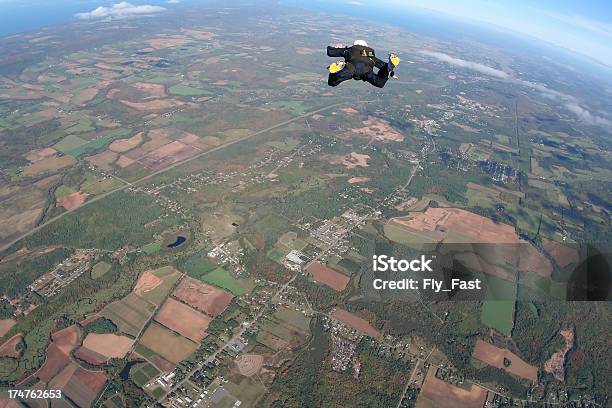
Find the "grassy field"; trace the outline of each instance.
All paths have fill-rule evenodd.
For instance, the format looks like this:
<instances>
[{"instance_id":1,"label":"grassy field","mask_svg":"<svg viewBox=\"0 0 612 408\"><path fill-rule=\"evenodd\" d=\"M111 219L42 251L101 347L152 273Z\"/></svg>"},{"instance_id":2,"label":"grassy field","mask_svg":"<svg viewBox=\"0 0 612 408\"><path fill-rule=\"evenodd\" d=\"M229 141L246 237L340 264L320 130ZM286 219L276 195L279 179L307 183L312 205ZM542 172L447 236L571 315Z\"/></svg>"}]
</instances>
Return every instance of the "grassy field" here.
<instances>
[{"instance_id":1,"label":"grassy field","mask_svg":"<svg viewBox=\"0 0 612 408\"><path fill-rule=\"evenodd\" d=\"M270 259L276 262L280 263L283 259L289 252L289 249L281 248L277 245L269 251L268 250L267 257Z\"/></svg>"},{"instance_id":2,"label":"grassy field","mask_svg":"<svg viewBox=\"0 0 612 408\"><path fill-rule=\"evenodd\" d=\"M66 129L66 133L84 133L92 131L96 129L92 126L91 120L85 117L82 117L79 121L70 127Z\"/></svg>"},{"instance_id":3,"label":"grassy field","mask_svg":"<svg viewBox=\"0 0 612 408\"><path fill-rule=\"evenodd\" d=\"M510 336L513 327L514 317L514 309L516 294L516 288L515 284L489 275L487 278L487 288L486 299L483 303L481 311L481 322L485 325L494 329L505 335Z\"/></svg>"},{"instance_id":4,"label":"grassy field","mask_svg":"<svg viewBox=\"0 0 612 408\"><path fill-rule=\"evenodd\" d=\"M187 260L181 267L182 270L190 276L195 278L200 279L206 274L212 271L218 267L218 265L207 258L201 255L194 255Z\"/></svg>"},{"instance_id":5,"label":"grassy field","mask_svg":"<svg viewBox=\"0 0 612 408\"><path fill-rule=\"evenodd\" d=\"M219 267L203 276L200 279L205 282L219 287L225 289L229 290L233 294L239 296L247 291L244 287L240 285L238 280L233 277L224 269Z\"/></svg>"},{"instance_id":6,"label":"grassy field","mask_svg":"<svg viewBox=\"0 0 612 408\"><path fill-rule=\"evenodd\" d=\"M310 329L310 319L303 314L295 310L283 307L279 307L273 316L280 321L286 322L291 325L305 333L308 333Z\"/></svg>"},{"instance_id":7,"label":"grassy field","mask_svg":"<svg viewBox=\"0 0 612 408\"><path fill-rule=\"evenodd\" d=\"M91 276L93 279L97 279L105 274L111 269L111 265L103 261L98 263L92 268L91 272Z\"/></svg>"},{"instance_id":8,"label":"grassy field","mask_svg":"<svg viewBox=\"0 0 612 408\"><path fill-rule=\"evenodd\" d=\"M236 398L241 401L244 407L254 406L257 401L266 390L266 389L260 381L246 377L243 377L240 382L236 382L230 381L223 386Z\"/></svg>"},{"instance_id":9,"label":"grassy field","mask_svg":"<svg viewBox=\"0 0 612 408\"><path fill-rule=\"evenodd\" d=\"M423 245L434 242L433 240L423 235L415 233L390 222L384 225L384 232L386 237L395 242L409 246L418 249L422 249Z\"/></svg>"},{"instance_id":10,"label":"grassy field","mask_svg":"<svg viewBox=\"0 0 612 408\"><path fill-rule=\"evenodd\" d=\"M270 104L271 107L277 108L284 109L288 110L292 114L296 116L301 115L308 111L310 108L309 106L305 105L303 101L277 101Z\"/></svg>"},{"instance_id":11,"label":"grassy field","mask_svg":"<svg viewBox=\"0 0 612 408\"><path fill-rule=\"evenodd\" d=\"M299 145L300 141L299 140L294 138L289 137L282 140L274 141L267 142L266 144L283 151L287 152L292 150Z\"/></svg>"},{"instance_id":12,"label":"grassy field","mask_svg":"<svg viewBox=\"0 0 612 408\"><path fill-rule=\"evenodd\" d=\"M129 374L130 379L136 384L142 388L146 383L160 373L152 364L148 363L144 363L142 364L138 364L131 368Z\"/></svg>"},{"instance_id":13,"label":"grassy field","mask_svg":"<svg viewBox=\"0 0 612 408\"><path fill-rule=\"evenodd\" d=\"M127 137L130 133L130 129L120 129L116 130L110 131L98 136L97 138L79 146L71 149L66 150L65 153L75 157L79 157L85 153L95 151L100 149L108 144L113 140L119 138L123 138Z\"/></svg>"},{"instance_id":14,"label":"grassy field","mask_svg":"<svg viewBox=\"0 0 612 408\"><path fill-rule=\"evenodd\" d=\"M201 89L185 85L180 84L172 86L168 89L170 94L181 96L210 96L214 95L211 92Z\"/></svg>"},{"instance_id":15,"label":"grassy field","mask_svg":"<svg viewBox=\"0 0 612 408\"><path fill-rule=\"evenodd\" d=\"M161 242L152 242L141 247L140 250L144 252L145 254L150 255L155 253L161 250L161 246L162 246Z\"/></svg>"},{"instance_id":16,"label":"grassy field","mask_svg":"<svg viewBox=\"0 0 612 408\"><path fill-rule=\"evenodd\" d=\"M93 195L97 195L112 190L121 186L123 184L115 178L108 178L104 179L95 177L93 174L89 173L86 176L86 180L82 184L80 190Z\"/></svg>"},{"instance_id":17,"label":"grassy field","mask_svg":"<svg viewBox=\"0 0 612 408\"><path fill-rule=\"evenodd\" d=\"M121 332L125 333L132 336L136 336L150 317L154 310L154 306L134 294L130 294L121 300L110 304L102 310L101 315L113 321Z\"/></svg>"},{"instance_id":18,"label":"grassy field","mask_svg":"<svg viewBox=\"0 0 612 408\"><path fill-rule=\"evenodd\" d=\"M75 190L65 185L60 185L55 191L55 198L59 198L67 196L76 192Z\"/></svg>"},{"instance_id":19,"label":"grassy field","mask_svg":"<svg viewBox=\"0 0 612 408\"><path fill-rule=\"evenodd\" d=\"M153 289L142 294L141 297L159 306L163 303L170 293L175 284L179 279L181 275L180 273L172 267L168 266L157 269L151 273L162 280L162 283Z\"/></svg>"},{"instance_id":20,"label":"grassy field","mask_svg":"<svg viewBox=\"0 0 612 408\"><path fill-rule=\"evenodd\" d=\"M83 145L89 143L85 140L84 140L77 136L72 135L68 135L59 142L52 147L59 151L66 153L71 150L79 147Z\"/></svg>"}]
</instances>

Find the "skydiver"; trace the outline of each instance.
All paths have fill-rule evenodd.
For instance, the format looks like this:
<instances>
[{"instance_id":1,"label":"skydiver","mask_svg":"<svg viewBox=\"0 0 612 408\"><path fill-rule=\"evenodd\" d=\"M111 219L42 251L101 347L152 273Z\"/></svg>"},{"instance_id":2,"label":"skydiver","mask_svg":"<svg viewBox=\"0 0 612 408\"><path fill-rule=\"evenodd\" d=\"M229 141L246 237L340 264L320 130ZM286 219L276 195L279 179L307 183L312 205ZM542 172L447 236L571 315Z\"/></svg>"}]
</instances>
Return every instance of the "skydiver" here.
<instances>
[{"instance_id":1,"label":"skydiver","mask_svg":"<svg viewBox=\"0 0 612 408\"><path fill-rule=\"evenodd\" d=\"M400 61L399 57L393 53L389 54L389 61L385 62L375 56L374 49L370 48L364 40L356 40L353 46L347 47L340 44L327 47L327 55L330 57L343 57L344 61L332 63L328 68L329 72L328 85L334 87L347 80L352 79L365 81L379 88L383 88L389 77L397 78L394 71ZM373 70L374 67L378 68L376 75Z\"/></svg>"}]
</instances>

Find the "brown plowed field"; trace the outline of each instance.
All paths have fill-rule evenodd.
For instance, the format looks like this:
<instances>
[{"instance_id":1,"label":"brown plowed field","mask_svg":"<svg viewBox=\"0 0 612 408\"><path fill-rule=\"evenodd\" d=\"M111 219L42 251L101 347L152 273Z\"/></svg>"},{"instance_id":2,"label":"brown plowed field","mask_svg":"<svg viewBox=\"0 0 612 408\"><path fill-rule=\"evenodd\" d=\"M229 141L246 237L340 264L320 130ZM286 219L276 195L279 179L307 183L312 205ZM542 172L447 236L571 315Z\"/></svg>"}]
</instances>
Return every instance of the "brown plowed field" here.
<instances>
[{"instance_id":1,"label":"brown plowed field","mask_svg":"<svg viewBox=\"0 0 612 408\"><path fill-rule=\"evenodd\" d=\"M206 330L212 319L204 314L172 298L168 298L159 311L155 318L155 320L170 329L193 341L200 342L206 335Z\"/></svg>"},{"instance_id":2,"label":"brown plowed field","mask_svg":"<svg viewBox=\"0 0 612 408\"><path fill-rule=\"evenodd\" d=\"M52 156L44 158L23 168L22 173L27 176L39 174L50 171L53 171L70 166L76 163L76 160L72 156L66 155L61 157Z\"/></svg>"},{"instance_id":3,"label":"brown plowed field","mask_svg":"<svg viewBox=\"0 0 612 408\"><path fill-rule=\"evenodd\" d=\"M433 208L429 207L424 213L419 213L414 216L394 218L394 222L415 231L438 232L444 236L444 239L448 238L450 233L466 238L468 242L477 243L509 243L513 244L522 242L516 233L514 227L506 224L498 223L480 215L458 208Z\"/></svg>"},{"instance_id":4,"label":"brown plowed field","mask_svg":"<svg viewBox=\"0 0 612 408\"><path fill-rule=\"evenodd\" d=\"M152 170L155 171L162 169L172 164L198 154L201 150L193 146L187 145L178 141L174 141L158 148L145 156L139 159L139 162L148 167Z\"/></svg>"},{"instance_id":5,"label":"brown plowed field","mask_svg":"<svg viewBox=\"0 0 612 408\"><path fill-rule=\"evenodd\" d=\"M207 314L213 318L220 314L228 307L232 300L233 295L225 291L197 280L190 277L185 277L177 287L173 293L174 296L194 308Z\"/></svg>"},{"instance_id":6,"label":"brown plowed field","mask_svg":"<svg viewBox=\"0 0 612 408\"><path fill-rule=\"evenodd\" d=\"M337 308L332 315L333 318L347 325L364 334L376 339L380 338L380 333L365 320L343 309Z\"/></svg>"},{"instance_id":7,"label":"brown plowed field","mask_svg":"<svg viewBox=\"0 0 612 408\"><path fill-rule=\"evenodd\" d=\"M134 341L128 337L108 333L108 334L89 333L83 342L83 347L93 351L104 356L108 359L113 358L123 358L131 348Z\"/></svg>"},{"instance_id":8,"label":"brown plowed field","mask_svg":"<svg viewBox=\"0 0 612 408\"><path fill-rule=\"evenodd\" d=\"M499 348L491 344L479 339L476 343L473 354L473 357L489 365L506 371L511 374L533 381L537 380L538 369L535 367L525 362L513 353L506 349ZM508 367L504 367L504 358L510 361L511 363Z\"/></svg>"},{"instance_id":9,"label":"brown plowed field","mask_svg":"<svg viewBox=\"0 0 612 408\"><path fill-rule=\"evenodd\" d=\"M100 365L109 360L104 356L84 347L79 347L73 354L75 357L88 363L94 365Z\"/></svg>"},{"instance_id":10,"label":"brown plowed field","mask_svg":"<svg viewBox=\"0 0 612 408\"><path fill-rule=\"evenodd\" d=\"M140 342L149 349L171 362L177 364L188 357L198 348L198 344L179 335L156 323L152 323L147 329L142 336Z\"/></svg>"},{"instance_id":11,"label":"brown plowed field","mask_svg":"<svg viewBox=\"0 0 612 408\"><path fill-rule=\"evenodd\" d=\"M56 332L52 334L52 342L47 348L45 361L42 367L36 372L36 376L43 382L48 382L70 363L69 353L80 344L80 331L74 324L62 330Z\"/></svg>"},{"instance_id":12,"label":"brown plowed field","mask_svg":"<svg viewBox=\"0 0 612 408\"><path fill-rule=\"evenodd\" d=\"M387 142L391 141L400 142L404 140L404 136L390 125L386 120L374 117L369 117L367 120L363 121L364 127L356 129L353 129L353 132L359 135L378 141Z\"/></svg>"},{"instance_id":13,"label":"brown plowed field","mask_svg":"<svg viewBox=\"0 0 612 408\"><path fill-rule=\"evenodd\" d=\"M0 322L0 337L5 335L16 323L17 322L13 319L1 319Z\"/></svg>"},{"instance_id":14,"label":"brown plowed field","mask_svg":"<svg viewBox=\"0 0 612 408\"><path fill-rule=\"evenodd\" d=\"M41 160L47 157L53 156L56 152L56 150L50 147L45 148L32 150L24 157L31 162L36 162Z\"/></svg>"},{"instance_id":15,"label":"brown plowed field","mask_svg":"<svg viewBox=\"0 0 612 408\"><path fill-rule=\"evenodd\" d=\"M87 193L80 192L76 192L63 197L57 198L57 204L63 207L67 210L71 210L80 206L84 203L88 195Z\"/></svg>"},{"instance_id":16,"label":"brown plowed field","mask_svg":"<svg viewBox=\"0 0 612 408\"><path fill-rule=\"evenodd\" d=\"M112 142L109 146L109 150L114 151L112 152L122 153L132 149L139 145L143 139L143 132L140 132L135 135L129 138L123 139L119 139Z\"/></svg>"},{"instance_id":17,"label":"brown plowed field","mask_svg":"<svg viewBox=\"0 0 612 408\"><path fill-rule=\"evenodd\" d=\"M366 154L362 154L355 152L351 152L351 153L343 157L340 164L344 166L349 169L352 169L358 167L364 167L364 168L369 166L368 161L370 158L370 156Z\"/></svg>"},{"instance_id":18,"label":"brown plowed field","mask_svg":"<svg viewBox=\"0 0 612 408\"><path fill-rule=\"evenodd\" d=\"M120 168L124 168L127 167L135 162L135 160L123 155L122 154L116 162L116 165L120 167Z\"/></svg>"},{"instance_id":19,"label":"brown plowed field","mask_svg":"<svg viewBox=\"0 0 612 408\"><path fill-rule=\"evenodd\" d=\"M579 260L579 256L578 252L575 248L565 245L559 243L545 238L543 238L542 241L544 249L546 250L559 266L563 268L571 264L578 264Z\"/></svg>"},{"instance_id":20,"label":"brown plowed field","mask_svg":"<svg viewBox=\"0 0 612 408\"><path fill-rule=\"evenodd\" d=\"M349 179L346 181L350 184L364 183L369 181L372 179L369 177L353 177Z\"/></svg>"},{"instance_id":21,"label":"brown plowed field","mask_svg":"<svg viewBox=\"0 0 612 408\"><path fill-rule=\"evenodd\" d=\"M138 82L131 85L137 89L151 96L156 97L162 97L166 95L164 85L160 84Z\"/></svg>"},{"instance_id":22,"label":"brown plowed field","mask_svg":"<svg viewBox=\"0 0 612 408\"><path fill-rule=\"evenodd\" d=\"M184 103L174 99L156 99L154 100L150 100L146 102L133 102L125 100L120 100L120 102L129 107L135 109L139 111L146 111L169 110L173 108L184 105Z\"/></svg>"},{"instance_id":23,"label":"brown plowed field","mask_svg":"<svg viewBox=\"0 0 612 408\"><path fill-rule=\"evenodd\" d=\"M20 333L15 335L10 338L0 346L0 357L18 358L20 353L16 349L17 345L20 344L23 335Z\"/></svg>"},{"instance_id":24,"label":"brown plowed field","mask_svg":"<svg viewBox=\"0 0 612 408\"><path fill-rule=\"evenodd\" d=\"M154 275L151 270L147 270L140 276L133 290L134 293L141 296L145 293L154 289L162 283L162 279Z\"/></svg>"},{"instance_id":25,"label":"brown plowed field","mask_svg":"<svg viewBox=\"0 0 612 408\"><path fill-rule=\"evenodd\" d=\"M466 390L447 383L435 377L438 368L431 366L427 374L417 401L417 407L420 402L425 406L430 406L438 408L483 408L487 395L487 391L479 386L474 384L471 386L471 390ZM421 399L425 399L429 404L421 402Z\"/></svg>"},{"instance_id":26,"label":"brown plowed field","mask_svg":"<svg viewBox=\"0 0 612 408\"><path fill-rule=\"evenodd\" d=\"M313 262L307 269L315 281L323 284L339 292L344 290L349 282L350 278L328 267L317 262Z\"/></svg>"}]
</instances>

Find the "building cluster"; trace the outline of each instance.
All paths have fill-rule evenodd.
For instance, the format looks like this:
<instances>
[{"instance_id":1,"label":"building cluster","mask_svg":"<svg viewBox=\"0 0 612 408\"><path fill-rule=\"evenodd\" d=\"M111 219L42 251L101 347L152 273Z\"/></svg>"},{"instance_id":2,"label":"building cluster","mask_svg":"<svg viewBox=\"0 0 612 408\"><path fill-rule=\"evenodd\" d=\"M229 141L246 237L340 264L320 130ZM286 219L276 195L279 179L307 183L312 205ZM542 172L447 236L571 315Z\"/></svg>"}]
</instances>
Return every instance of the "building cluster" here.
<instances>
[{"instance_id":1,"label":"building cluster","mask_svg":"<svg viewBox=\"0 0 612 408\"><path fill-rule=\"evenodd\" d=\"M95 249L78 249L74 254L57 265L50 271L46 273L34 281L29 287L31 291L35 292L44 297L51 297L58 293L60 289L66 286L84 273L89 270L95 257L99 251Z\"/></svg>"}]
</instances>

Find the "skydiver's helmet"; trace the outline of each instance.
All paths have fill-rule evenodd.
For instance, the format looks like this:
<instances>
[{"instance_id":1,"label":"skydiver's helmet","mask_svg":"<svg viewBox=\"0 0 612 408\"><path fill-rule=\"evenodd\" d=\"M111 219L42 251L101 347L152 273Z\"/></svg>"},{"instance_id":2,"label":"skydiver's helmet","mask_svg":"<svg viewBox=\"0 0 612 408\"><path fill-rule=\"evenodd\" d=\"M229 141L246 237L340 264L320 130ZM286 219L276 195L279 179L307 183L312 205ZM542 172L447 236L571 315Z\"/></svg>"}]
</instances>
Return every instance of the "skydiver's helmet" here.
<instances>
[{"instance_id":1,"label":"skydiver's helmet","mask_svg":"<svg viewBox=\"0 0 612 408\"><path fill-rule=\"evenodd\" d=\"M368 45L366 41L362 40L355 40L353 45L358 45L366 47L368 47Z\"/></svg>"}]
</instances>

